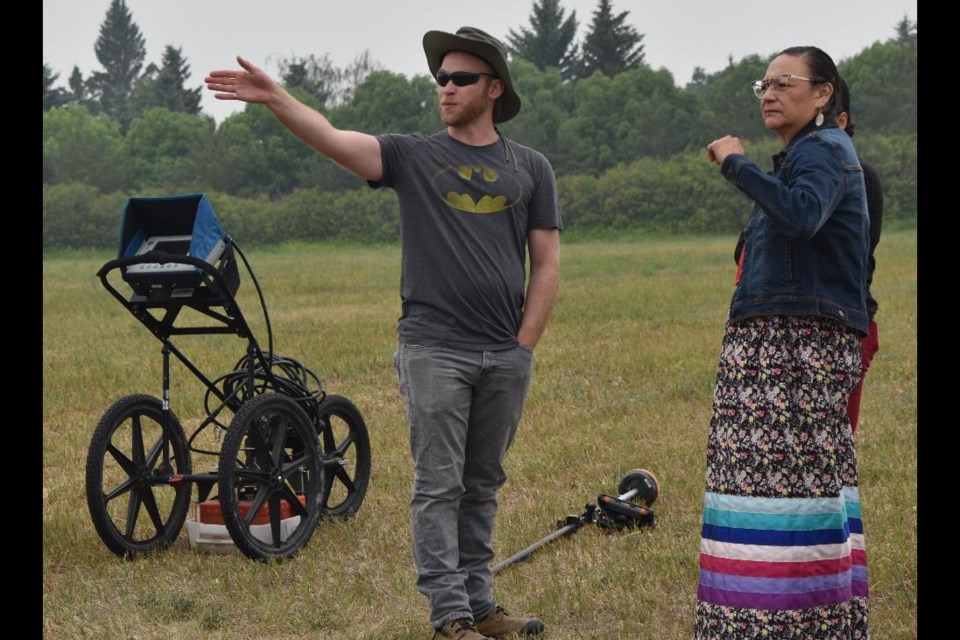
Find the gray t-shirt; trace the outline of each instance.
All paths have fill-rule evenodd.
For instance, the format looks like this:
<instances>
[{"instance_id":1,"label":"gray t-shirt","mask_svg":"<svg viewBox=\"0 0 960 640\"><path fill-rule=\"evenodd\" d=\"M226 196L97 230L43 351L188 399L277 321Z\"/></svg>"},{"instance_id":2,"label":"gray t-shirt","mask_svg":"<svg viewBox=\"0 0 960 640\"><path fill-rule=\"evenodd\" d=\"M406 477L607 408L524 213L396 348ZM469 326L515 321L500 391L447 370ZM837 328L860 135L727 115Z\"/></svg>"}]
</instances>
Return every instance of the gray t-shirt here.
<instances>
[{"instance_id":1,"label":"gray t-shirt","mask_svg":"<svg viewBox=\"0 0 960 640\"><path fill-rule=\"evenodd\" d=\"M370 186L394 188L399 197L402 256L400 291L402 307L398 330L401 341L419 344L496 351L515 346L524 304L527 233L536 228L562 228L555 176L548 160L541 153L502 138L493 144L477 147L454 140L445 130L429 136L389 134L379 136L384 170L380 182L369 182Z\"/></svg>"}]
</instances>

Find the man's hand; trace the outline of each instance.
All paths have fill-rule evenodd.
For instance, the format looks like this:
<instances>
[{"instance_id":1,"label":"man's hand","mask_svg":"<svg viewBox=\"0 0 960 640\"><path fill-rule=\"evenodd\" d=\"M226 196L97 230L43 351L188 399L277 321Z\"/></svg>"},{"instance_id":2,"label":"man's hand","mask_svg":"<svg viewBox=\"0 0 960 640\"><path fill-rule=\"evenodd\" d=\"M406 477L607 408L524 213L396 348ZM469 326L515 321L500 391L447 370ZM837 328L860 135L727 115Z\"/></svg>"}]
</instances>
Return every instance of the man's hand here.
<instances>
[{"instance_id":1,"label":"man's hand","mask_svg":"<svg viewBox=\"0 0 960 640\"><path fill-rule=\"evenodd\" d=\"M219 100L239 100L251 103L268 103L275 94L278 86L263 70L238 55L237 60L243 70L219 70L210 72L204 81L208 89L216 92L213 96Z\"/></svg>"}]
</instances>

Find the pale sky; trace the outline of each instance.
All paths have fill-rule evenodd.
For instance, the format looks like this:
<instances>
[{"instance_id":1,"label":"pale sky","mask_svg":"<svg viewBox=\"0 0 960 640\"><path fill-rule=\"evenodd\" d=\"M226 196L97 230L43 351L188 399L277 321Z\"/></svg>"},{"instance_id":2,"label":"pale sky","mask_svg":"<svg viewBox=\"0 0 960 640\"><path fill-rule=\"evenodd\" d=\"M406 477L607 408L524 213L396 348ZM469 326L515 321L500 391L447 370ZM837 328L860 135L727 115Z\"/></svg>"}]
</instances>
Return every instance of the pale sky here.
<instances>
[{"instance_id":1,"label":"pale sky","mask_svg":"<svg viewBox=\"0 0 960 640\"><path fill-rule=\"evenodd\" d=\"M462 26L476 26L503 40L511 30L529 29L534 0L488 0L472 2L419 0L126 0L127 6L146 41L146 63L160 64L165 46L180 47L193 73L188 88L199 87L210 70L237 68L235 57L240 54L277 77L277 59L328 55L335 66L345 67L366 50L384 68L410 77L429 73L421 45L423 33L430 30L455 31ZM856 0L789 2L748 0L612 0L613 13L629 12L626 20L641 35L647 65L670 70L678 87L688 83L696 66L711 74L750 54L769 55L790 46L813 45L822 48L838 63L876 42L895 37L895 25L905 16L917 22L917 0ZM43 0L43 60L59 75L55 85L65 87L74 65L86 76L101 68L93 49L111 0ZM575 11L579 25L578 42L592 21L598 0L560 0L566 16ZM215 100L204 87L202 109L219 122L245 106L240 102Z\"/></svg>"}]
</instances>

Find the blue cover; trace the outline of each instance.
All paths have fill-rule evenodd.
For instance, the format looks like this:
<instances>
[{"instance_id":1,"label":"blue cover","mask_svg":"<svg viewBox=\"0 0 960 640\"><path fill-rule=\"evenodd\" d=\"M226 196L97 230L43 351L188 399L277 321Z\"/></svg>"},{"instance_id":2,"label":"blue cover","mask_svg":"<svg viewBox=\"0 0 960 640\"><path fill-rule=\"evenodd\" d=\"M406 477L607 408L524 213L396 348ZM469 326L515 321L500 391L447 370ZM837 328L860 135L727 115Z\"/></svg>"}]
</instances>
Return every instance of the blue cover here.
<instances>
[{"instance_id":1,"label":"blue cover","mask_svg":"<svg viewBox=\"0 0 960 640\"><path fill-rule=\"evenodd\" d=\"M118 251L119 258L135 255L143 243L149 238L156 236L191 236L189 255L213 262L219 257L219 251L211 255L217 247L222 251L221 241L225 241L226 235L217 218L209 199L202 193L161 197L129 198L125 204L121 218L121 228ZM202 276L202 270L196 269L198 276Z\"/></svg>"}]
</instances>

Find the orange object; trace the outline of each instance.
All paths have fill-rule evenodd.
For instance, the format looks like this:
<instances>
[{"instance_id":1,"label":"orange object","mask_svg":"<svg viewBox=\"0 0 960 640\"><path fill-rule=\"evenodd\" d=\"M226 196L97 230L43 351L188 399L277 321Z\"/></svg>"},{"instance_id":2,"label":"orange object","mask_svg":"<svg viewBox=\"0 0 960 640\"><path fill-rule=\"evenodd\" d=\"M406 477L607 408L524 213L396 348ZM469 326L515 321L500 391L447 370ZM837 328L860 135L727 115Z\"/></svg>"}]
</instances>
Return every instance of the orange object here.
<instances>
[{"instance_id":1,"label":"orange object","mask_svg":"<svg viewBox=\"0 0 960 640\"><path fill-rule=\"evenodd\" d=\"M219 499L214 499L199 503L199 518L201 523L224 525L223 516ZM260 525L269 523L268 505L264 504L256 515L252 524ZM285 500L281 500L281 521L294 516L291 505ZM252 503L251 501L238 501L238 510L241 517L246 517ZM305 496L301 494L297 496L301 504L305 506Z\"/></svg>"}]
</instances>

